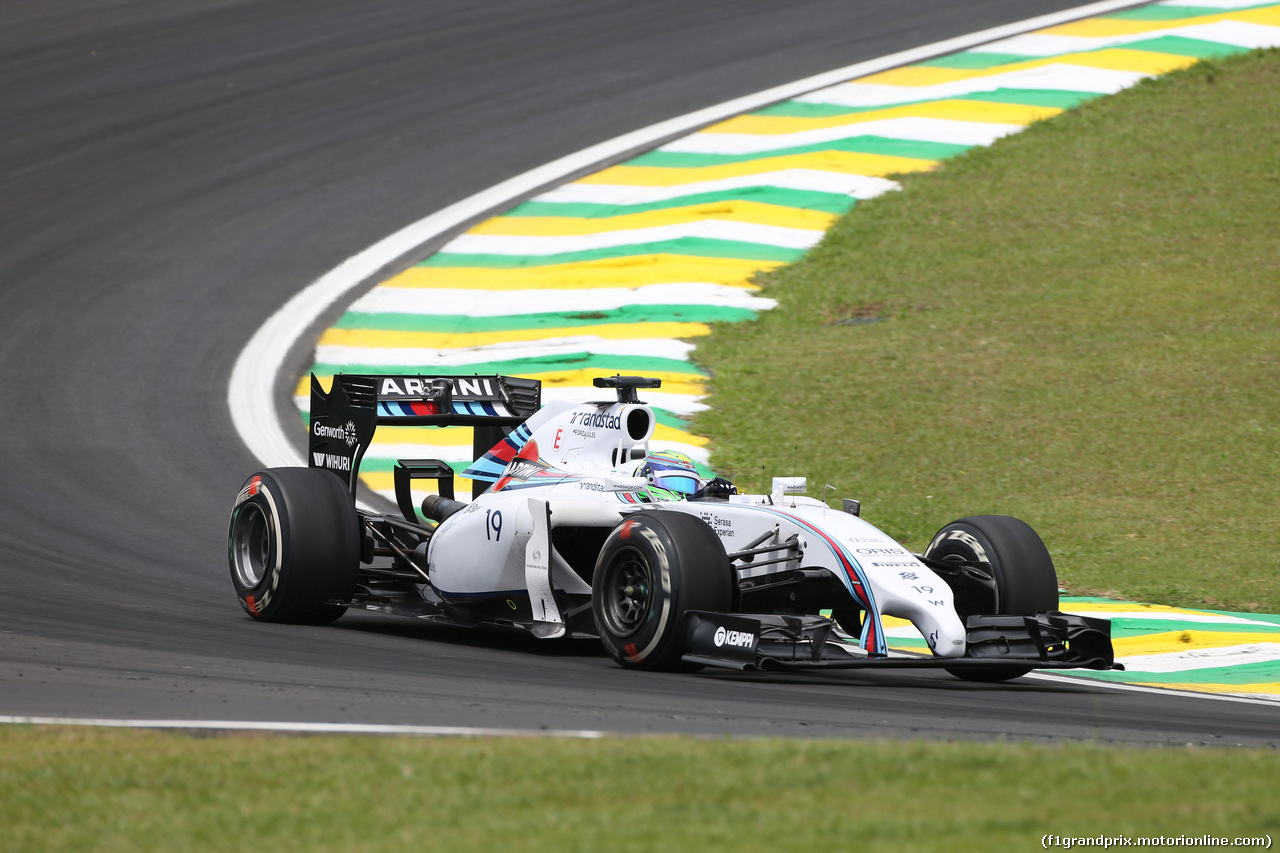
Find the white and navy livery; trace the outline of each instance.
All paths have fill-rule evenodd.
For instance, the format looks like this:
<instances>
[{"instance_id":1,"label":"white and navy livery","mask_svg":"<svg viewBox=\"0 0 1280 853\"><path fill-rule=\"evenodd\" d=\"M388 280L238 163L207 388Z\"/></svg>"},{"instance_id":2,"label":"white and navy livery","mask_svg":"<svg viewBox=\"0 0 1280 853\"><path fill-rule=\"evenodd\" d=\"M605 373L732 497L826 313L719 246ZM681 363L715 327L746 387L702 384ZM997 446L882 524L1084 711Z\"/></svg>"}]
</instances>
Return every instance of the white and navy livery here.
<instances>
[{"instance_id":1,"label":"white and navy livery","mask_svg":"<svg viewBox=\"0 0 1280 853\"><path fill-rule=\"evenodd\" d=\"M600 402L542 404L537 381L503 376L337 376L328 393L313 376L309 469L270 469L251 476L235 500L229 528L230 571L240 602L253 619L326 623L353 606L461 625L518 626L541 638L597 636L617 663L637 669L686 669L706 665L746 669L942 666L963 679L1000 681L1040 668L1114 668L1108 622L1059 613L1056 575L1044 543L1025 523L1003 516L972 516L944 526L922 555L914 553L861 518L858 501L845 500L841 510L804 495L804 478L775 478L771 495L740 495L723 479L703 491L661 489L649 463L655 418L637 390L658 387L658 380L618 376L594 380L617 396ZM400 517L356 508L354 497L360 459L379 423L475 427L472 501L454 500L452 467L437 459L401 460L394 472ZM931 655L890 654L881 624L882 615L909 620L928 641ZM415 507L414 480L434 480L437 489Z\"/></svg>"}]
</instances>

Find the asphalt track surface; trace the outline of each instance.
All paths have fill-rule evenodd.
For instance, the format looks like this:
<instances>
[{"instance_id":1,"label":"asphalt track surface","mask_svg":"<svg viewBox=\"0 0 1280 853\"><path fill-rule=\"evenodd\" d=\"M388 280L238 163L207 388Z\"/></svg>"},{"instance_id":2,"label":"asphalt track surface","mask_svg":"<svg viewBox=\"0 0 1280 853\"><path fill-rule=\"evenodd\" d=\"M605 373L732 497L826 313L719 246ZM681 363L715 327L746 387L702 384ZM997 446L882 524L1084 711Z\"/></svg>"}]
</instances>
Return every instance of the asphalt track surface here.
<instances>
[{"instance_id":1,"label":"asphalt track surface","mask_svg":"<svg viewBox=\"0 0 1280 853\"><path fill-rule=\"evenodd\" d=\"M530 168L651 123L833 68L1077 4L1044 0L816 0L782 3L748 0L424 2L417 0L209 0L7 0L0 8L0 390L0 715L331 722L744 735L1081 739L1118 743L1276 744L1280 737L1274 706L1023 679L1008 686L967 685L944 674L867 673L833 677L636 674L616 668L592 643L537 643L524 637L443 630L373 614L351 613L329 628L251 623L232 596L225 560L225 521L231 498L257 464L238 439L225 403L228 377L238 352L268 314L343 259L433 211Z\"/></svg>"}]
</instances>

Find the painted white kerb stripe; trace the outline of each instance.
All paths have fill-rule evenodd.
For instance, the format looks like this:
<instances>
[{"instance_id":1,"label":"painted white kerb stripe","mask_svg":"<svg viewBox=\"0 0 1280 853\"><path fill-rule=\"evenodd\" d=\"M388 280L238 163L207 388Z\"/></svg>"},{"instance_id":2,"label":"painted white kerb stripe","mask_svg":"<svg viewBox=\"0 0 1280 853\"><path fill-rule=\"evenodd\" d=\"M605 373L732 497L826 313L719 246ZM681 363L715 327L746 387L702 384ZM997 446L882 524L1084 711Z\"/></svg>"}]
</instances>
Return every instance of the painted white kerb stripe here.
<instances>
[{"instance_id":1,"label":"painted white kerb stripe","mask_svg":"<svg viewBox=\"0 0 1280 853\"><path fill-rule=\"evenodd\" d=\"M250 451L265 466L303 466L304 458L287 436L275 407L274 384L287 354L301 335L334 303L391 264L436 237L490 211L590 167L657 144L697 128L844 81L1073 20L1140 5L1143 0L1104 0L926 45L835 70L736 99L646 127L587 148L517 176L453 204L402 229L347 260L299 292L266 321L243 348L232 372L227 394L233 424Z\"/></svg>"},{"instance_id":2,"label":"painted white kerb stripe","mask_svg":"<svg viewBox=\"0 0 1280 853\"><path fill-rule=\"evenodd\" d=\"M266 731L322 734L401 735L439 737L548 737L595 739L611 736L610 732L590 730L564 730L373 724L251 721L110 719L20 716L0 716L0 724L82 726L157 729L239 731Z\"/></svg>"}]
</instances>

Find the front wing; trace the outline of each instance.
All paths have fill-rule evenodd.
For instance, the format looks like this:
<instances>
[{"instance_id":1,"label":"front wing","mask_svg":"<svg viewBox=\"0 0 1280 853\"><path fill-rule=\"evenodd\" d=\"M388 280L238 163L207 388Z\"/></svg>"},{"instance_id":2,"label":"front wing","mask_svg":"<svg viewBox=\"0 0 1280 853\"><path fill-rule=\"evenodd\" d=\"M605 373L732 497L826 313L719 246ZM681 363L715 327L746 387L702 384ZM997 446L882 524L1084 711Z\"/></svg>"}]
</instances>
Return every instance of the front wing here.
<instances>
[{"instance_id":1,"label":"front wing","mask_svg":"<svg viewBox=\"0 0 1280 853\"><path fill-rule=\"evenodd\" d=\"M845 669L864 668L926 668L998 670L1067 669L1121 670L1123 666L1114 662L1109 621L1052 611L1028 616L970 616L965 619L967 647L964 657L945 658L929 655L871 656L838 634L834 621L820 616L796 616L757 614L730 614L688 610L685 616L687 654L685 662L741 670Z\"/></svg>"}]
</instances>

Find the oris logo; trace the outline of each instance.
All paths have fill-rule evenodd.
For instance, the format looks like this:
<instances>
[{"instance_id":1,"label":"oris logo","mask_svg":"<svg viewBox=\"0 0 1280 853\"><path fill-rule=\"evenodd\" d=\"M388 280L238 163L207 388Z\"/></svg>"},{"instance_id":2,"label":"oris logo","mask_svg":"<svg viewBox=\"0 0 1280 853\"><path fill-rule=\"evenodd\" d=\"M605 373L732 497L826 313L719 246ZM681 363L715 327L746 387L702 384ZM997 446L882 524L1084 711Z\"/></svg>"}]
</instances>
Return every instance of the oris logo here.
<instances>
[{"instance_id":1,"label":"oris logo","mask_svg":"<svg viewBox=\"0 0 1280 853\"><path fill-rule=\"evenodd\" d=\"M756 639L754 633L728 630L721 626L716 629L713 640L717 648L727 645L742 648L750 648Z\"/></svg>"}]
</instances>

